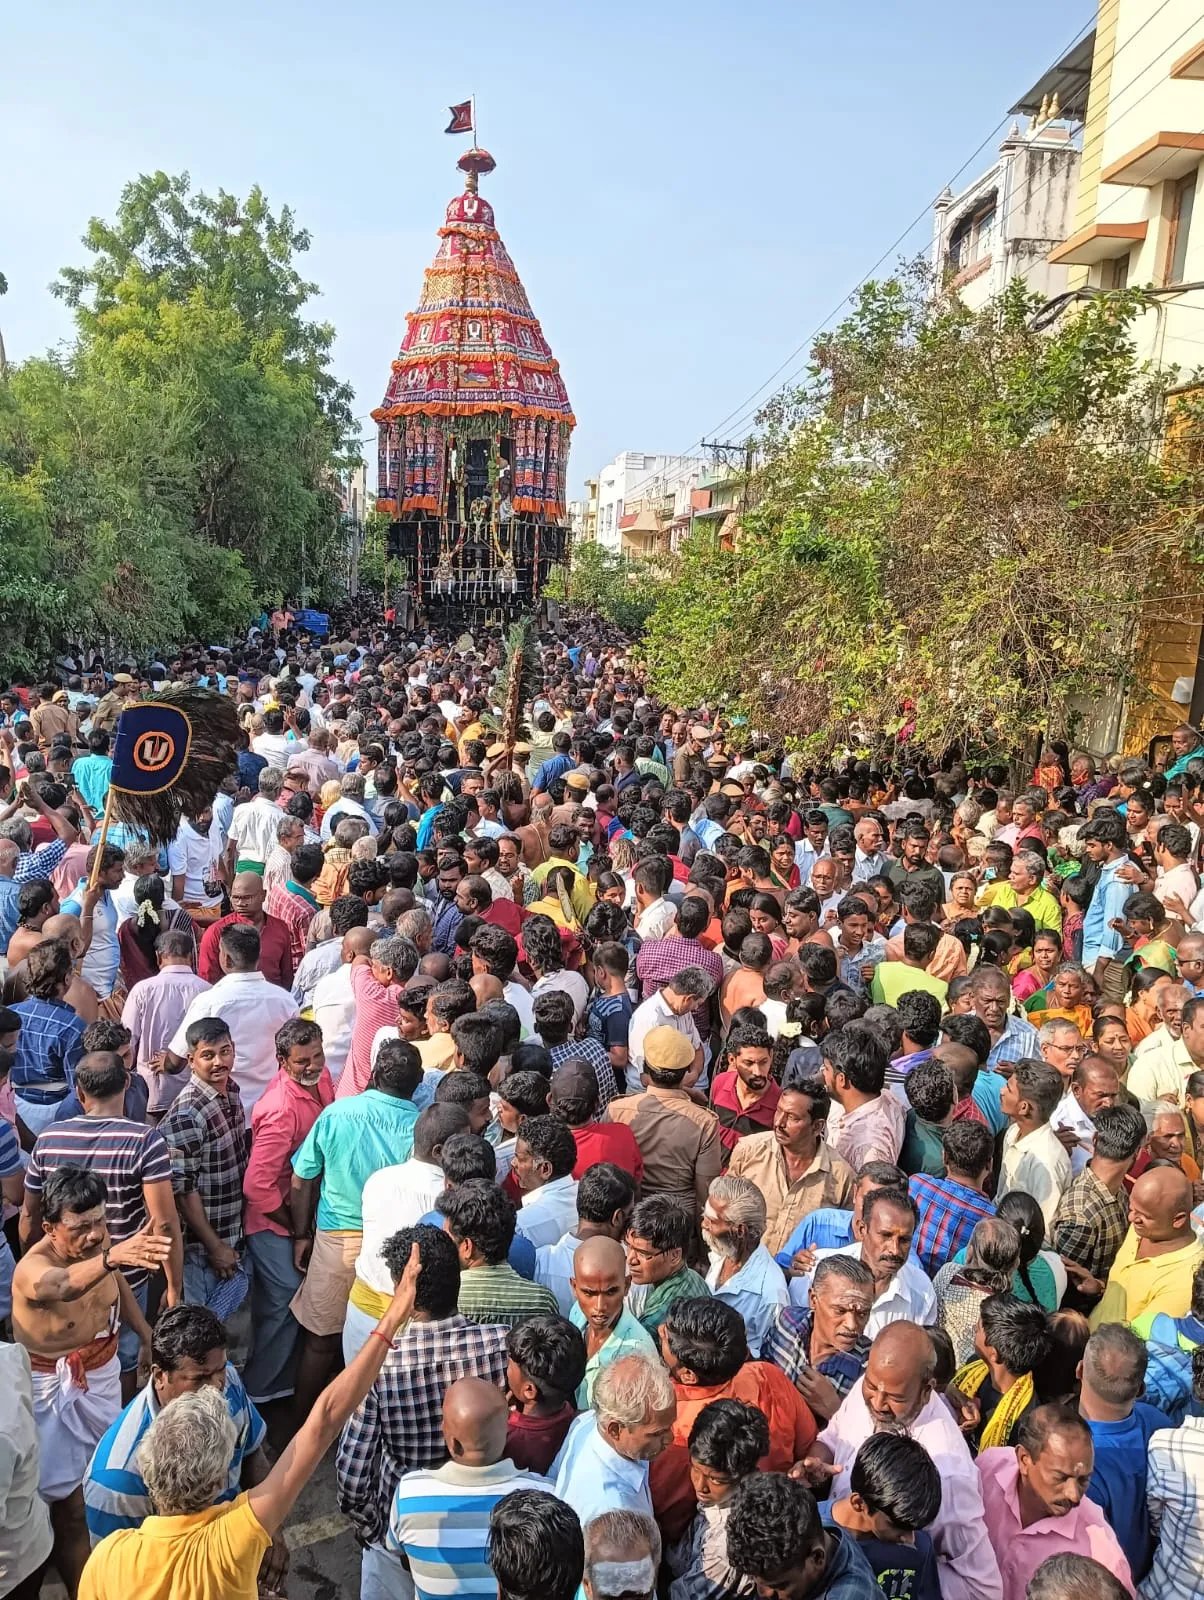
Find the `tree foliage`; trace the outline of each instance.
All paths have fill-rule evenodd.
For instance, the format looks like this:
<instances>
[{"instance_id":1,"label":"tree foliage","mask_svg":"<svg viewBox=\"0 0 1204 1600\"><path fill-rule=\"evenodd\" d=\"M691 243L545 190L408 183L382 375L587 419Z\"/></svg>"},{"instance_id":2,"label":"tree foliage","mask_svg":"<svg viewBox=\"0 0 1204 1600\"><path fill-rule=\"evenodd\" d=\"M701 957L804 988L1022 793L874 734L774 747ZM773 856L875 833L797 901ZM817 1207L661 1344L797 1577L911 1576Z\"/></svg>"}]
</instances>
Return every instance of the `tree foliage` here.
<instances>
[{"instance_id":1,"label":"tree foliage","mask_svg":"<svg viewBox=\"0 0 1204 1600\"><path fill-rule=\"evenodd\" d=\"M568 567L555 572L549 588L550 596L571 607L600 615L615 626L634 635L642 631L655 605L659 589L659 567L656 561L626 558L593 541L573 543Z\"/></svg>"},{"instance_id":2,"label":"tree foliage","mask_svg":"<svg viewBox=\"0 0 1204 1600\"><path fill-rule=\"evenodd\" d=\"M1138 366L1129 329L1143 301L1140 291L1090 300L1047 332L1033 330L1034 301L1018 282L978 314L933 290L920 268L863 288L849 319L816 343L806 381L767 412L756 502L737 551L723 551L708 534L688 541L650 619L645 651L658 688L675 699L727 699L767 728L816 753L843 744L872 749L902 732L931 748L1016 749L1036 727L1065 732L1077 701L1116 688L1128 671L1144 580L1164 562L1195 558L1200 487L1188 453L1160 451L1165 395L1176 374L1153 375Z\"/></svg>"},{"instance_id":3,"label":"tree foliage","mask_svg":"<svg viewBox=\"0 0 1204 1600\"><path fill-rule=\"evenodd\" d=\"M0 392L0 532L7 557L0 595L0 667L24 671L65 638L110 638L119 648L161 647L197 633L219 635L241 626L259 602L320 587L339 536L334 474L355 456L349 391L329 371L332 329L303 315L315 287L298 273L296 259L310 244L287 207L275 214L258 188L245 199L192 192L188 177L155 173L127 185L112 224L93 218L85 234L87 264L65 268L52 288L73 310L77 332L69 350L12 368ZM37 602L27 602L22 585L33 585Z\"/></svg>"}]
</instances>

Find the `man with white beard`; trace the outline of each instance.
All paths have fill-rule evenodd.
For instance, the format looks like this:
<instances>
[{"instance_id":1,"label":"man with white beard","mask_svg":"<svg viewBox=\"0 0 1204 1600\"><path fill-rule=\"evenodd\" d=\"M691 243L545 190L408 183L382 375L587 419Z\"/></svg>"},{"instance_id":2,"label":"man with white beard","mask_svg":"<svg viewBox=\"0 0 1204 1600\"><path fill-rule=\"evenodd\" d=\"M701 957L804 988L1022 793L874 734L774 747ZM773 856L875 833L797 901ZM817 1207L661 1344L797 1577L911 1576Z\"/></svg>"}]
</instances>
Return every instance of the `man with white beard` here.
<instances>
[{"instance_id":1,"label":"man with white beard","mask_svg":"<svg viewBox=\"0 0 1204 1600\"><path fill-rule=\"evenodd\" d=\"M716 1297L732 1306L746 1322L750 1357L761 1360L762 1348L778 1308L789 1303L789 1293L782 1270L762 1242L767 1216L765 1197L752 1181L736 1176L721 1176L713 1180L709 1188L702 1221L703 1238L711 1257L706 1282Z\"/></svg>"}]
</instances>

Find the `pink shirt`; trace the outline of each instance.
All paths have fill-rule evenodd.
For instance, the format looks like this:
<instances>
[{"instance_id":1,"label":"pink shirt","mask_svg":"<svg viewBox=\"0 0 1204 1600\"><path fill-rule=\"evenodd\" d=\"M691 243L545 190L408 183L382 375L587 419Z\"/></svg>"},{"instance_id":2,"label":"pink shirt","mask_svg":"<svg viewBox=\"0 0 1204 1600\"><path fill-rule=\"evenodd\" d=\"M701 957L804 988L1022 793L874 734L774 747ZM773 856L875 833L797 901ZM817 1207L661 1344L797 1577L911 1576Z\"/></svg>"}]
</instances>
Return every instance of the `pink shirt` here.
<instances>
[{"instance_id":1,"label":"pink shirt","mask_svg":"<svg viewBox=\"0 0 1204 1600\"><path fill-rule=\"evenodd\" d=\"M834 1100L828 1117L826 1141L856 1173L867 1161L897 1162L905 1131L906 1112L899 1099L892 1093L885 1092L847 1114Z\"/></svg>"},{"instance_id":2,"label":"pink shirt","mask_svg":"<svg viewBox=\"0 0 1204 1600\"><path fill-rule=\"evenodd\" d=\"M397 1027L398 1015L397 997L401 989L396 985L381 985L374 976L370 965L366 962L352 965L351 986L355 1004L353 1031L346 1065L338 1083L337 1097L341 1098L363 1091L368 1085L371 1074L371 1048L377 1032L384 1027Z\"/></svg>"},{"instance_id":3,"label":"pink shirt","mask_svg":"<svg viewBox=\"0 0 1204 1600\"><path fill-rule=\"evenodd\" d=\"M999 1570L984 1524L983 1498L969 1449L948 1406L940 1395L934 1393L906 1431L926 1449L940 1475L942 1494L940 1511L928 1529L939 1559L942 1600L1004 1600ZM831 1494L833 1500L849 1494L850 1474L858 1449L875 1431L875 1423L865 1403L860 1379L847 1395L839 1410L819 1437L832 1450L833 1460L844 1468L832 1481Z\"/></svg>"},{"instance_id":4,"label":"pink shirt","mask_svg":"<svg viewBox=\"0 0 1204 1600\"><path fill-rule=\"evenodd\" d=\"M1135 1591L1128 1562L1100 1507L1086 1497L1066 1516L1048 1517L1023 1527L1018 1502L1018 1462L1014 1447L997 1447L983 1451L976 1463L981 1482L986 1528L1002 1574L1003 1600L1024 1600L1027 1585L1040 1565L1051 1556L1071 1553L1093 1558L1116 1576L1131 1595Z\"/></svg>"},{"instance_id":5,"label":"pink shirt","mask_svg":"<svg viewBox=\"0 0 1204 1600\"><path fill-rule=\"evenodd\" d=\"M324 1071L314 1091L301 1085L281 1068L255 1104L251 1119L251 1152L244 1178L246 1234L267 1231L287 1237L289 1232L266 1214L277 1209L287 1210L292 1178L292 1156L306 1138L321 1110L334 1099L334 1085L328 1071Z\"/></svg>"},{"instance_id":6,"label":"pink shirt","mask_svg":"<svg viewBox=\"0 0 1204 1600\"><path fill-rule=\"evenodd\" d=\"M121 1021L132 1033L133 1062L148 1084L149 1094L148 1111L166 1111L188 1080L189 1074L186 1066L176 1073L154 1073L148 1065L152 1058L167 1048L195 997L212 986L186 966L165 966L155 975L135 983L126 996Z\"/></svg>"}]
</instances>

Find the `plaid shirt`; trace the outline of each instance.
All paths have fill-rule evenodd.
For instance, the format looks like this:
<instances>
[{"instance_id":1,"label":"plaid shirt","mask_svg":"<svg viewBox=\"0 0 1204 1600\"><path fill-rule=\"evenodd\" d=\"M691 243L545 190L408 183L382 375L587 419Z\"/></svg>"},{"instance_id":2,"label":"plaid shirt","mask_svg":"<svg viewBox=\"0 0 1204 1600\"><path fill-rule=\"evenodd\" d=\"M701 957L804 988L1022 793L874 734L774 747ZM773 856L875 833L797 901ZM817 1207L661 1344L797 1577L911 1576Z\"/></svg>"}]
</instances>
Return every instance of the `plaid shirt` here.
<instances>
[{"instance_id":1,"label":"plaid shirt","mask_svg":"<svg viewBox=\"0 0 1204 1600\"><path fill-rule=\"evenodd\" d=\"M450 1384L463 1376L474 1376L503 1387L507 1362L505 1327L473 1325L458 1313L446 1318L410 1323L397 1338L371 1390L344 1427L336 1457L339 1506L367 1542L379 1541L384 1535L397 1482L407 1470L435 1468L447 1458L441 1425L443 1395Z\"/></svg>"},{"instance_id":2,"label":"plaid shirt","mask_svg":"<svg viewBox=\"0 0 1204 1600\"><path fill-rule=\"evenodd\" d=\"M48 880L54 871L65 859L68 845L61 837L37 846L33 851L20 853L13 875L14 881L20 884L33 881Z\"/></svg>"},{"instance_id":3,"label":"plaid shirt","mask_svg":"<svg viewBox=\"0 0 1204 1600\"><path fill-rule=\"evenodd\" d=\"M1128 1201L1124 1191L1114 1196L1097 1180L1089 1165L1068 1186L1061 1197L1051 1229L1054 1251L1080 1264L1094 1277L1105 1281L1128 1229Z\"/></svg>"},{"instance_id":4,"label":"plaid shirt","mask_svg":"<svg viewBox=\"0 0 1204 1600\"><path fill-rule=\"evenodd\" d=\"M932 1276L966 1246L977 1222L996 1215L995 1204L979 1191L950 1179L918 1174L909 1179L909 1191L920 1213L913 1248L925 1271Z\"/></svg>"},{"instance_id":5,"label":"plaid shirt","mask_svg":"<svg viewBox=\"0 0 1204 1600\"><path fill-rule=\"evenodd\" d=\"M601 1113L619 1093L614 1070L607 1050L594 1038L587 1037L548 1047L554 1072L570 1060L583 1060L594 1068L598 1085L598 1105Z\"/></svg>"},{"instance_id":6,"label":"plaid shirt","mask_svg":"<svg viewBox=\"0 0 1204 1600\"><path fill-rule=\"evenodd\" d=\"M288 930L294 972L306 954L309 925L319 909L317 900L304 888L288 880L283 886L270 888L264 906L268 914L281 920Z\"/></svg>"},{"instance_id":7,"label":"plaid shirt","mask_svg":"<svg viewBox=\"0 0 1204 1600\"><path fill-rule=\"evenodd\" d=\"M725 973L722 960L716 952L695 939L683 937L645 938L636 957L636 974L641 986L641 999L647 999L686 968L700 967L711 976L717 987L722 983Z\"/></svg>"},{"instance_id":8,"label":"plaid shirt","mask_svg":"<svg viewBox=\"0 0 1204 1600\"><path fill-rule=\"evenodd\" d=\"M83 1053L82 1042L85 1025L73 1009L61 1000L46 1001L32 996L12 1007L21 1019L11 1077L13 1091L20 1097L36 1104L52 1104L64 1099L74 1087L75 1069Z\"/></svg>"},{"instance_id":9,"label":"plaid shirt","mask_svg":"<svg viewBox=\"0 0 1204 1600\"><path fill-rule=\"evenodd\" d=\"M1164 1600L1194 1600L1200 1593L1200 1575L1204 1568L1204 1522L1199 1511L1204 1498L1204 1418L1188 1417L1180 1427L1158 1432L1151 1438L1148 1449L1147 1508L1157 1545L1151 1570L1142 1586L1143 1593Z\"/></svg>"},{"instance_id":10,"label":"plaid shirt","mask_svg":"<svg viewBox=\"0 0 1204 1600\"><path fill-rule=\"evenodd\" d=\"M799 1376L811 1366L809 1351L812 1323L811 1311L792 1305L778 1307L762 1347L762 1359L775 1365L798 1387ZM816 1370L828 1378L842 1399L847 1396L865 1369L872 1341L862 1334L850 1352L837 1351L831 1353L815 1366Z\"/></svg>"},{"instance_id":11,"label":"plaid shirt","mask_svg":"<svg viewBox=\"0 0 1204 1600\"><path fill-rule=\"evenodd\" d=\"M159 1129L170 1149L174 1187L177 1193L198 1192L208 1222L223 1243L236 1248L243 1238L243 1184L248 1156L248 1135L238 1088L232 1083L223 1096L193 1075L172 1105ZM186 1242L198 1242L185 1227Z\"/></svg>"}]
</instances>

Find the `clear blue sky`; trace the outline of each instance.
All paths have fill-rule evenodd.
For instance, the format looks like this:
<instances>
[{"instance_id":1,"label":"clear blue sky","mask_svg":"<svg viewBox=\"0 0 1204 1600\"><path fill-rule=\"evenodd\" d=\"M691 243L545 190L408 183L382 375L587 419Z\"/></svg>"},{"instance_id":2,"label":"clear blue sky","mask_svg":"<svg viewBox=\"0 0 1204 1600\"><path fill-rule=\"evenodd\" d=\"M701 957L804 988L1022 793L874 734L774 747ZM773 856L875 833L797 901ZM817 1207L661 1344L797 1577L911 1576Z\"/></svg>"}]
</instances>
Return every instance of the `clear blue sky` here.
<instances>
[{"instance_id":1,"label":"clear blue sky","mask_svg":"<svg viewBox=\"0 0 1204 1600\"><path fill-rule=\"evenodd\" d=\"M466 141L443 135L448 103L476 93L482 140L500 165L482 185L564 374L577 417L569 490L621 449L680 452L730 414L827 315L1093 15L1093 0L1015 0L1001 11L952 0L745 0L736 6L711 0L555 0L419 5L363 0L184 4L127 0L105 7L62 0L11 10L4 27L6 68L0 111L0 266L10 281L0 316L11 360L41 351L69 335L69 316L46 290L58 267L84 258L78 239L89 215L112 215L123 183L142 170L189 171L197 185L243 193L258 181L274 204L290 203L315 240L306 267L323 291L313 310L338 328L335 361L365 415L377 404L448 200L462 182L453 165ZM907 240L912 253L928 240L927 218ZM963 181L989 160L995 140Z\"/></svg>"}]
</instances>

